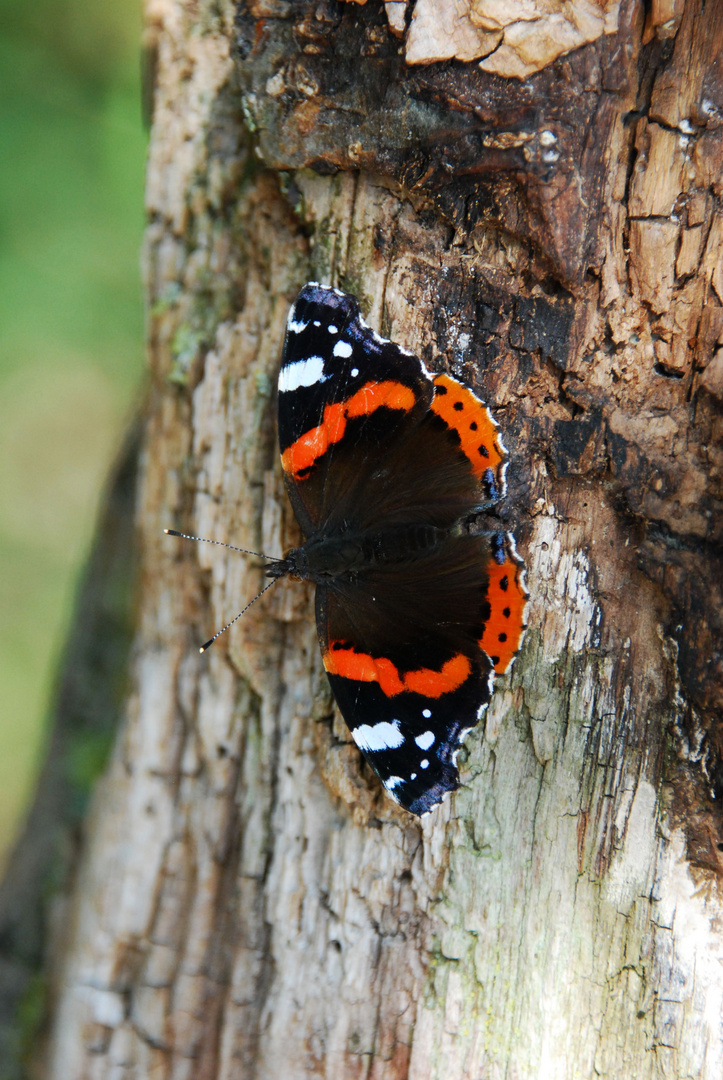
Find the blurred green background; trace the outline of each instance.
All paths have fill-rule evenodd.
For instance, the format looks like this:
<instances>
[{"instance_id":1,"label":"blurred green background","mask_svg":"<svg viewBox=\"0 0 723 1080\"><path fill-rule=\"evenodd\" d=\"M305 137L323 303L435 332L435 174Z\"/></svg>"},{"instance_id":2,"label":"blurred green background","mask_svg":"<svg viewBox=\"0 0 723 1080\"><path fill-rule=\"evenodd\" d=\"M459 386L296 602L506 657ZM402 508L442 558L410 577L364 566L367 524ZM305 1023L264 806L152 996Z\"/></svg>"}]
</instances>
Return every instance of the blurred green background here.
<instances>
[{"instance_id":1,"label":"blurred green background","mask_svg":"<svg viewBox=\"0 0 723 1080\"><path fill-rule=\"evenodd\" d=\"M131 413L143 370L143 318L139 268L146 140L141 121L139 70L141 19L140 0L0 0L0 613L0 866L15 834L42 759L44 733L57 662L72 611L74 592L92 534L99 496Z\"/></svg>"}]
</instances>

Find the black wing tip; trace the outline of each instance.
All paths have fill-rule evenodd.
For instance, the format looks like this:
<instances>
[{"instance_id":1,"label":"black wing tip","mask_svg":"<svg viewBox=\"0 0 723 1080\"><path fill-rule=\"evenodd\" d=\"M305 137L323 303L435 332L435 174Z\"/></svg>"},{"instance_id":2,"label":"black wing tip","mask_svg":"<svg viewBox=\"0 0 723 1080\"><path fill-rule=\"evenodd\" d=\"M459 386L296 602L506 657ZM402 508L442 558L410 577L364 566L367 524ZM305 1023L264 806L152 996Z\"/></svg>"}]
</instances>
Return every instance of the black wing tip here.
<instances>
[{"instance_id":1,"label":"black wing tip","mask_svg":"<svg viewBox=\"0 0 723 1080\"><path fill-rule=\"evenodd\" d=\"M303 286L294 302L293 308L298 311L299 307L305 303L320 304L330 310L343 312L349 318L353 318L360 313L360 306L356 297L332 286L313 281L309 281Z\"/></svg>"},{"instance_id":2,"label":"black wing tip","mask_svg":"<svg viewBox=\"0 0 723 1080\"><path fill-rule=\"evenodd\" d=\"M458 768L450 762L436 760L436 780L425 787L422 775L401 785L392 790L385 785L385 790L401 807L417 817L421 817L431 812L452 792L461 787Z\"/></svg>"},{"instance_id":3,"label":"black wing tip","mask_svg":"<svg viewBox=\"0 0 723 1080\"><path fill-rule=\"evenodd\" d=\"M424 816L436 808L447 796L460 787L459 775L455 767L453 772L419 795L407 804L400 801L401 805L411 813L419 817Z\"/></svg>"}]
</instances>

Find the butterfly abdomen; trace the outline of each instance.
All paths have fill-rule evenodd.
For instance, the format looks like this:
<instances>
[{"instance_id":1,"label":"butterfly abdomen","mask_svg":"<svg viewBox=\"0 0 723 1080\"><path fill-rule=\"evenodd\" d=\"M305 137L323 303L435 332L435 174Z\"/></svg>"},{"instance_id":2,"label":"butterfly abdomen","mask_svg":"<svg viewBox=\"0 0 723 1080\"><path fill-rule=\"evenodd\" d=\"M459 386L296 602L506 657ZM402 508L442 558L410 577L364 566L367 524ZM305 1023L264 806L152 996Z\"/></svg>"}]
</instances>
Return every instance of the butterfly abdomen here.
<instances>
[{"instance_id":1,"label":"butterfly abdomen","mask_svg":"<svg viewBox=\"0 0 723 1080\"><path fill-rule=\"evenodd\" d=\"M448 537L449 531L425 524L413 524L372 532L356 532L352 529L330 534L319 533L313 536L302 546L289 552L285 559L272 564L267 571L267 576L279 577L287 574L319 584L329 584L336 580L352 580L366 571L399 564L404 564L430 554Z\"/></svg>"},{"instance_id":2,"label":"butterfly abdomen","mask_svg":"<svg viewBox=\"0 0 723 1080\"><path fill-rule=\"evenodd\" d=\"M396 563L405 563L428 554L435 550L449 535L448 531L425 523L400 526L367 534L362 538L366 567L392 566Z\"/></svg>"}]
</instances>

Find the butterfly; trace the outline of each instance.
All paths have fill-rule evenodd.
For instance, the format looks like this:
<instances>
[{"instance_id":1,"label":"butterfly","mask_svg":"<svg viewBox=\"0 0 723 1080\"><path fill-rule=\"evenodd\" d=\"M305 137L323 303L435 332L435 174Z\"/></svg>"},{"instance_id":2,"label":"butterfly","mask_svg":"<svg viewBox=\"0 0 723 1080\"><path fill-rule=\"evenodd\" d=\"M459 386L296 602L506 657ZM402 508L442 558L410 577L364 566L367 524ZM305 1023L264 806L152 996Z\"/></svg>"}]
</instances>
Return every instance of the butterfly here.
<instances>
[{"instance_id":1,"label":"butterfly","mask_svg":"<svg viewBox=\"0 0 723 1080\"><path fill-rule=\"evenodd\" d=\"M424 815L460 784L456 760L464 735L478 724L491 697L495 674L506 673L522 642L527 599L523 565L511 534L495 529L481 533L468 528L469 517L493 507L504 495L507 454L492 414L472 390L450 375L431 373L416 355L380 336L364 323L356 297L313 282L304 286L290 311L278 383L278 431L284 481L304 542L266 570L272 580L289 575L316 584L316 621L323 662L336 701L354 740L389 793L406 811Z\"/></svg>"}]
</instances>

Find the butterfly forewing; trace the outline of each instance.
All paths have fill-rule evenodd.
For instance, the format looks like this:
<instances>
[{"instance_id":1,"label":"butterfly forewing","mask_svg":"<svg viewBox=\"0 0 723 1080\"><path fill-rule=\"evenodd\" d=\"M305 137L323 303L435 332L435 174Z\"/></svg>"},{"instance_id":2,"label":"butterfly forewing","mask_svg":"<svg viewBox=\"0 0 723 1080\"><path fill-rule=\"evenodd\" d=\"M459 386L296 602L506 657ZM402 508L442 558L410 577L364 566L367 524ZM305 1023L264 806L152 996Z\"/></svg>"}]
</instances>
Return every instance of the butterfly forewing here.
<instances>
[{"instance_id":1,"label":"butterfly forewing","mask_svg":"<svg viewBox=\"0 0 723 1080\"><path fill-rule=\"evenodd\" d=\"M380 447L409 423L414 423L426 413L435 393L430 378L419 359L379 337L361 321L358 302L353 297L311 283L303 289L289 316L279 383L278 429L285 479L298 519L306 535L321 527L341 492L345 494L357 473L372 471L380 461Z\"/></svg>"}]
</instances>

